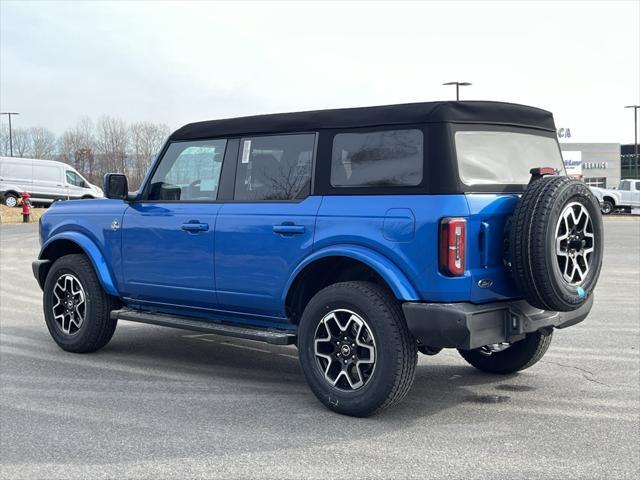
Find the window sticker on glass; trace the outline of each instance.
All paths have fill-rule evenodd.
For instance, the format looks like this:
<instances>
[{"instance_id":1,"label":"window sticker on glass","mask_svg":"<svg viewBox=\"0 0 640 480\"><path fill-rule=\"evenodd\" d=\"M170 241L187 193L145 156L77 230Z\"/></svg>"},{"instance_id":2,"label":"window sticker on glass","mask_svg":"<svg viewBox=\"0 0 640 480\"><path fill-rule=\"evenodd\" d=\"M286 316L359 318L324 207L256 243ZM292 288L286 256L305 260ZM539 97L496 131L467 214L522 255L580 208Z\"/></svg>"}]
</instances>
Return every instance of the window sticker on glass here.
<instances>
[{"instance_id":1,"label":"window sticker on glass","mask_svg":"<svg viewBox=\"0 0 640 480\"><path fill-rule=\"evenodd\" d=\"M243 144L242 159L242 164L248 164L249 162L251 147L251 140L244 140Z\"/></svg>"}]
</instances>

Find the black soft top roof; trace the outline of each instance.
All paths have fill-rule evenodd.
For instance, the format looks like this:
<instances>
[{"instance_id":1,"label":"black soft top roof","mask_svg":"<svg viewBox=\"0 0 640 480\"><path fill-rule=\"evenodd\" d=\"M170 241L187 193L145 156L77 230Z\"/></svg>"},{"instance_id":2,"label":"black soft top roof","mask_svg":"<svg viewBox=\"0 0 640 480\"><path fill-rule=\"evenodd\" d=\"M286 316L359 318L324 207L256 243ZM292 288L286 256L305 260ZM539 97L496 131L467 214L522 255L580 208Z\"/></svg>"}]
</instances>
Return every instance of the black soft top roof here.
<instances>
[{"instance_id":1,"label":"black soft top roof","mask_svg":"<svg viewBox=\"0 0 640 480\"><path fill-rule=\"evenodd\" d=\"M415 124L448 122L455 123L478 123L527 127L555 131L554 121L551 112L533 107L502 102L480 101L441 101L368 107L336 109L252 116L208 121L187 124L173 133L169 140L189 140L215 137L300 131L312 131L324 129L367 127L387 125Z\"/></svg>"}]
</instances>

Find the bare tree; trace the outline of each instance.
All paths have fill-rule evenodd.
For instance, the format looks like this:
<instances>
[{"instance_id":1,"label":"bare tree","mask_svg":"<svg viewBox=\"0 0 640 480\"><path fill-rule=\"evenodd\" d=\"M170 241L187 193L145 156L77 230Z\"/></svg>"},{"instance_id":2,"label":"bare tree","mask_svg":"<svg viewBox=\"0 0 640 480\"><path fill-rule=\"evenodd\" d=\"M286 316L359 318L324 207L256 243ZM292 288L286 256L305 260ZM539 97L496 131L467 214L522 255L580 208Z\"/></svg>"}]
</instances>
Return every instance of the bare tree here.
<instances>
[{"instance_id":1,"label":"bare tree","mask_svg":"<svg viewBox=\"0 0 640 480\"><path fill-rule=\"evenodd\" d=\"M164 124L155 124L148 122L139 122L131 125L129 130L129 134L131 150L131 162L130 167L127 172L130 184L133 188L137 188L142 181L154 157L159 151L163 142L169 134L169 127Z\"/></svg>"},{"instance_id":2,"label":"bare tree","mask_svg":"<svg viewBox=\"0 0 640 480\"><path fill-rule=\"evenodd\" d=\"M33 157L32 146L29 131L25 129L20 128L12 129L13 157Z\"/></svg>"},{"instance_id":3,"label":"bare tree","mask_svg":"<svg viewBox=\"0 0 640 480\"><path fill-rule=\"evenodd\" d=\"M96 149L98 154L99 168L104 172L118 172L125 173L126 169L126 164L128 141L128 135L126 123L120 119L108 116L102 116L98 121L96 127Z\"/></svg>"},{"instance_id":4,"label":"bare tree","mask_svg":"<svg viewBox=\"0 0 640 480\"><path fill-rule=\"evenodd\" d=\"M43 127L31 127L28 131L30 146L30 155L34 158L51 159L55 152L56 141L55 136L51 131Z\"/></svg>"},{"instance_id":5,"label":"bare tree","mask_svg":"<svg viewBox=\"0 0 640 480\"><path fill-rule=\"evenodd\" d=\"M102 172L95 172L95 145L94 128L93 123L89 117L83 117L74 128L69 129L62 134L58 142L58 148L62 161L72 165L92 182L99 182Z\"/></svg>"},{"instance_id":6,"label":"bare tree","mask_svg":"<svg viewBox=\"0 0 640 480\"><path fill-rule=\"evenodd\" d=\"M0 156L10 156L10 146L9 131L8 124L1 123L0 128Z\"/></svg>"}]
</instances>

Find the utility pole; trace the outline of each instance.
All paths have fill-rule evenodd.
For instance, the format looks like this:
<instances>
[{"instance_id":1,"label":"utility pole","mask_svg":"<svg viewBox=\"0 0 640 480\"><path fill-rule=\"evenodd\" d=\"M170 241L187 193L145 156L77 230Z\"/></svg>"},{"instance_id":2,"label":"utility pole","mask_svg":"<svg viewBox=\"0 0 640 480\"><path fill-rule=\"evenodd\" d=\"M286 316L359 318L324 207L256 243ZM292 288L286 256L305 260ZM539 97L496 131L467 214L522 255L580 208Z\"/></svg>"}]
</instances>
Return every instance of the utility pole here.
<instances>
[{"instance_id":1,"label":"utility pole","mask_svg":"<svg viewBox=\"0 0 640 480\"><path fill-rule=\"evenodd\" d=\"M6 115L8 116L9 128L10 151L10 156L13 157L12 144L12 127L11 116L14 115L19 115L19 113L17 112L0 112L1 115Z\"/></svg>"},{"instance_id":2,"label":"utility pole","mask_svg":"<svg viewBox=\"0 0 640 480\"><path fill-rule=\"evenodd\" d=\"M459 101L459 87L462 86L470 86L473 84L469 82L462 82L454 81L452 82L443 83L442 85L455 85L456 87L456 101Z\"/></svg>"},{"instance_id":3,"label":"utility pole","mask_svg":"<svg viewBox=\"0 0 640 480\"><path fill-rule=\"evenodd\" d=\"M634 110L634 170L635 174L634 178L636 179L640 178L638 175L638 165L639 161L638 152L638 110L640 107L639 105L629 105L624 108L633 108Z\"/></svg>"}]
</instances>

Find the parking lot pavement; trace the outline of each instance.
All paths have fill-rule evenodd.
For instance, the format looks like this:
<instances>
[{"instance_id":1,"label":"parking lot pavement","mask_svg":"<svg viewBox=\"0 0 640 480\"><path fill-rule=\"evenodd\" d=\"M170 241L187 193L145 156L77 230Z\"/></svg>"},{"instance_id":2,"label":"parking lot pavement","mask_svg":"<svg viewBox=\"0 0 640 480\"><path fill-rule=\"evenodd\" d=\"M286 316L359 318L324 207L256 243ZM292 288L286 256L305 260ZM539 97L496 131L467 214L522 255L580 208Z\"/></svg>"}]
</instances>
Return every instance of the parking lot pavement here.
<instances>
[{"instance_id":1,"label":"parking lot pavement","mask_svg":"<svg viewBox=\"0 0 640 480\"><path fill-rule=\"evenodd\" d=\"M203 477L424 478L635 478L640 468L640 354L640 221L608 218L605 225L606 241L605 262L592 313L581 325L557 332L549 352L538 365L515 376L494 376L480 373L467 366L453 350L429 358L421 355L414 387L403 404L371 419L355 419L334 414L321 407L305 384L295 349L144 325L121 322L111 343L99 353L80 355L63 352L50 339L43 320L40 291L32 277L30 263L37 251L36 225L0 226L0 478L199 478Z\"/></svg>"}]
</instances>

